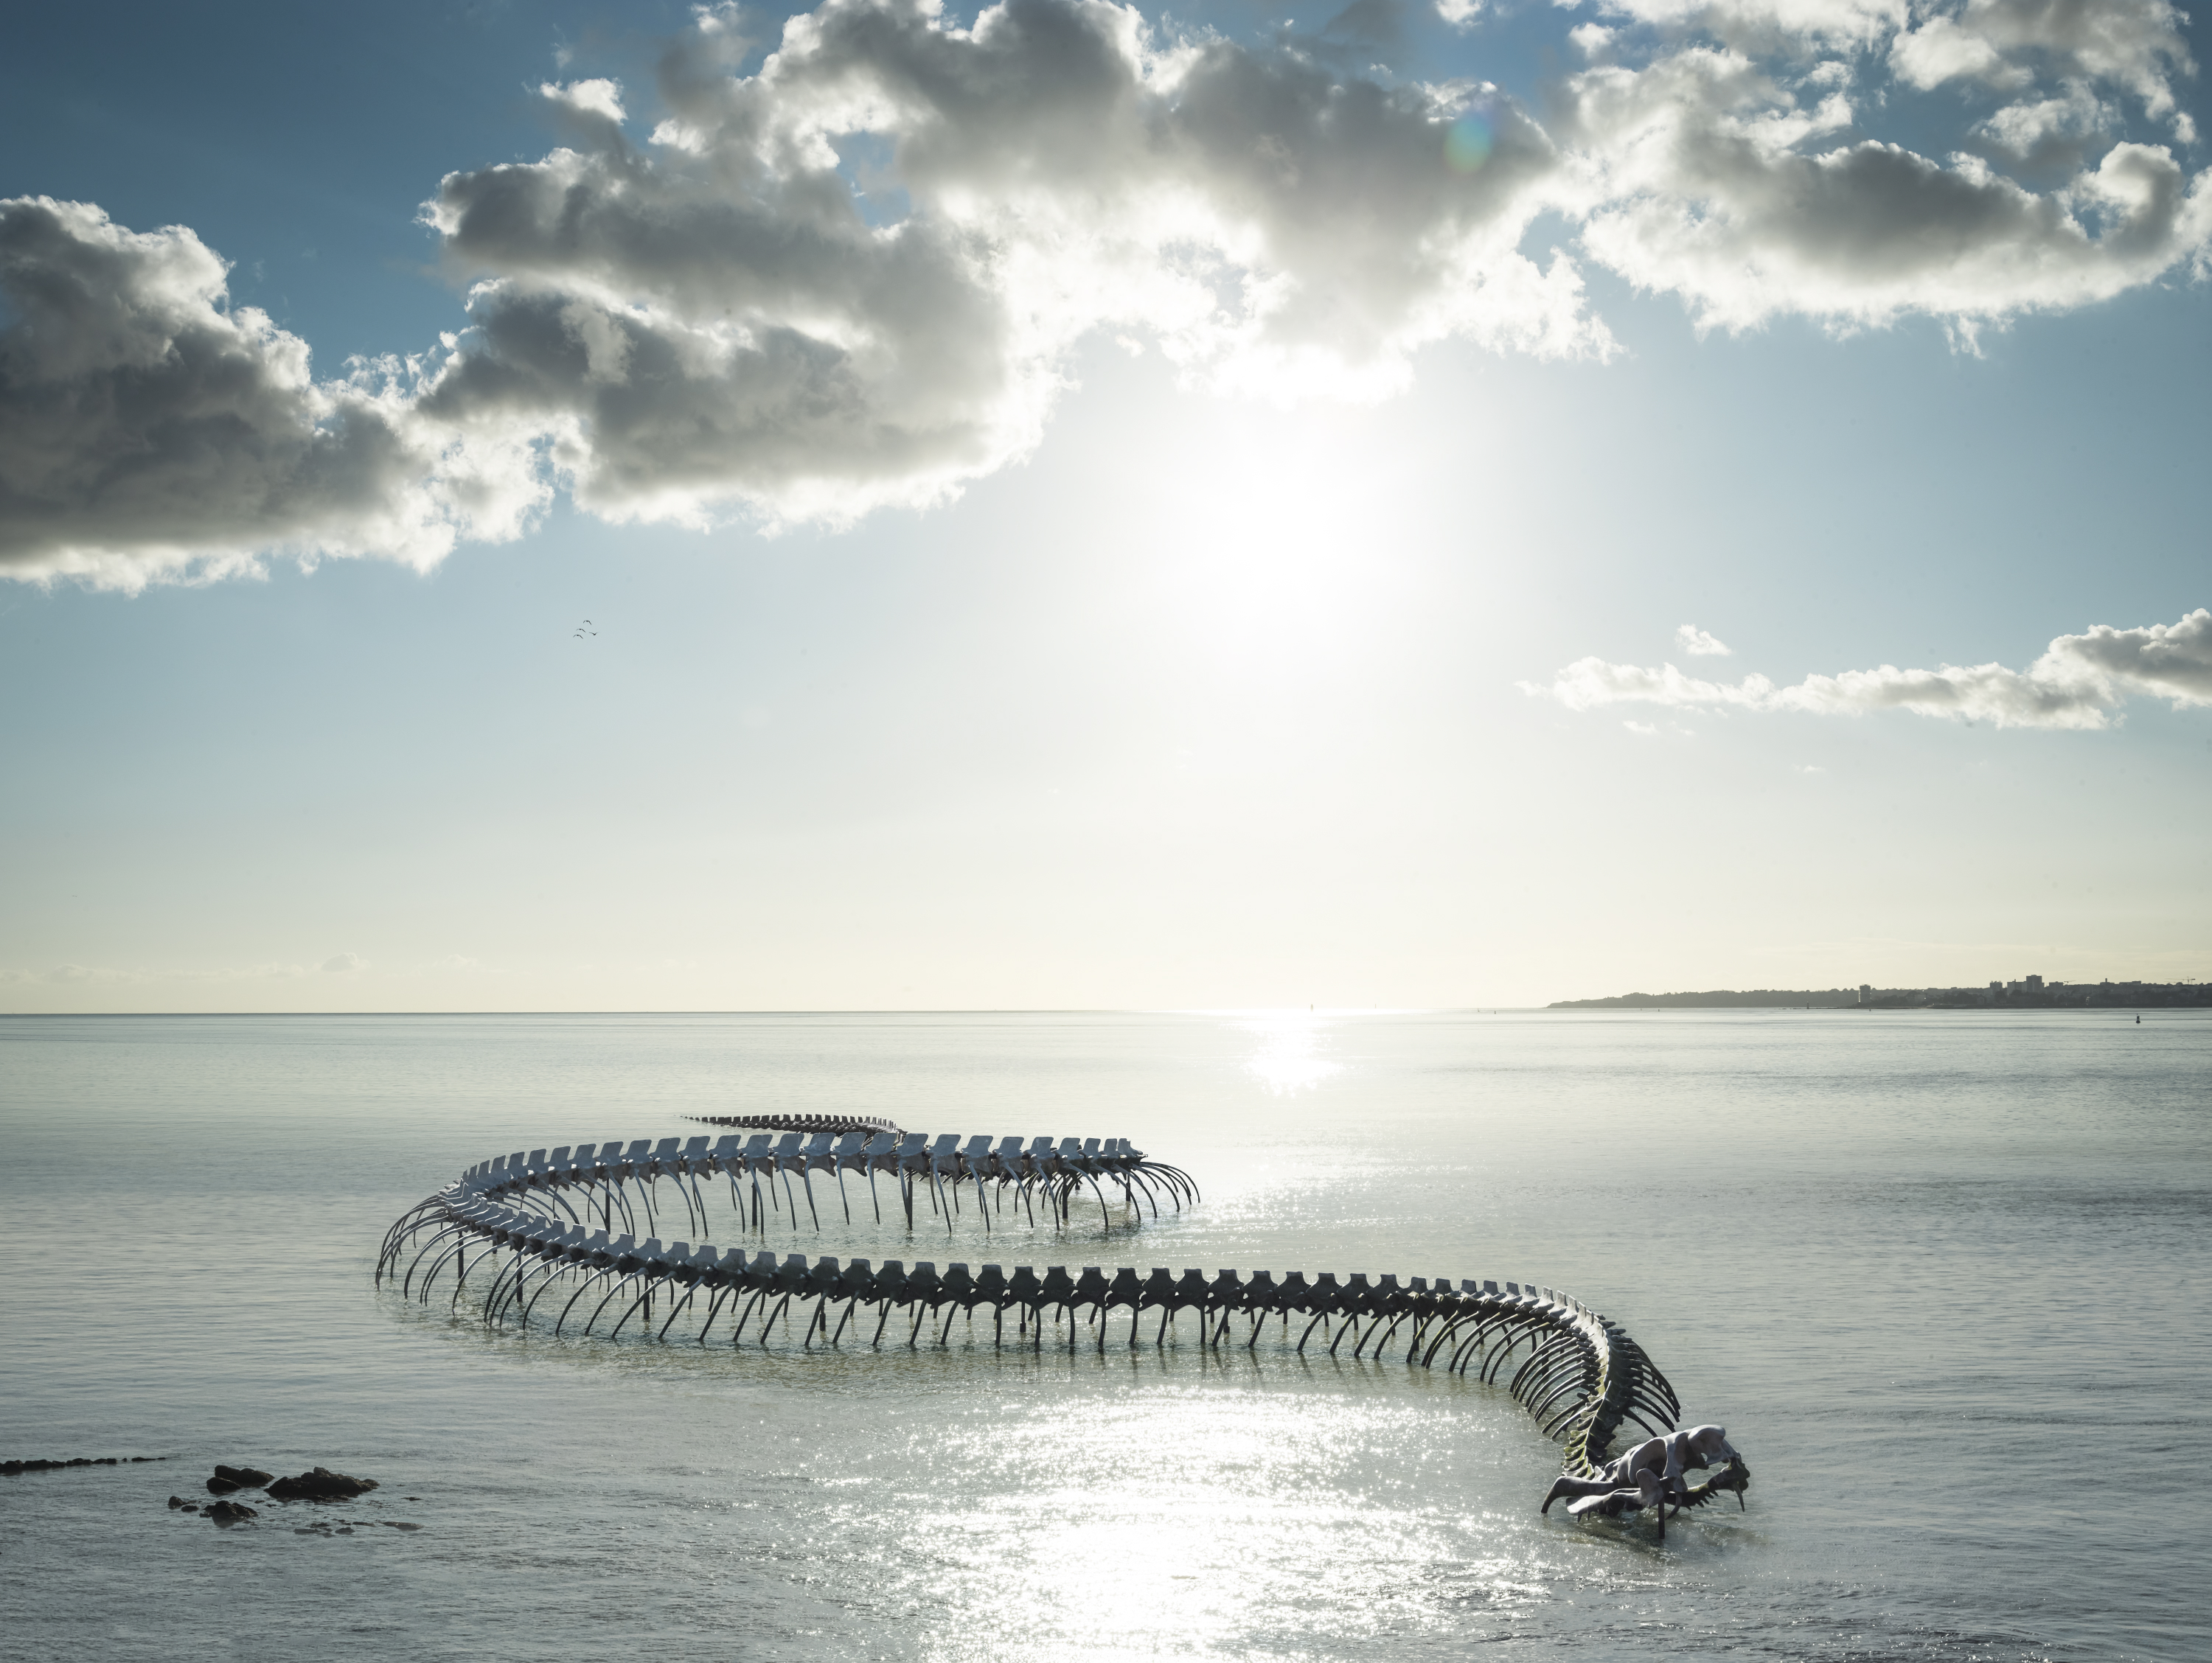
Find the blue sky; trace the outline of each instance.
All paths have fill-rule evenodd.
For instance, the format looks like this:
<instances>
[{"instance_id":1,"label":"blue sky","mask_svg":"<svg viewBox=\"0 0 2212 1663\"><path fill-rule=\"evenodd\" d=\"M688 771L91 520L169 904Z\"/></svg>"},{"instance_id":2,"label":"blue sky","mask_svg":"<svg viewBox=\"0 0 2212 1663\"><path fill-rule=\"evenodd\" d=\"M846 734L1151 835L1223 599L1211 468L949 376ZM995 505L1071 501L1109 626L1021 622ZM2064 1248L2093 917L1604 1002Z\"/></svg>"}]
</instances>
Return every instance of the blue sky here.
<instances>
[{"instance_id":1,"label":"blue sky","mask_svg":"<svg viewBox=\"0 0 2212 1663\"><path fill-rule=\"evenodd\" d=\"M0 1004L11 1009L431 1009L1516 1004L1638 988L2203 975L2212 913L2212 637L2202 501L2209 347L2201 27L2157 5L2109 5L2087 38L2031 6L1559 9L1143 15L1060 6L936 20L872 0L800 21L809 45L764 73L780 18L647 8L161 10L34 20L0 68L1 194L100 209L18 207L0 227L10 328L0 387L0 668L9 703ZM555 177L617 231L568 243L501 205ZM1058 47L912 103L916 64L957 78L1016 22ZM1473 109L1495 136L1481 170L1443 173L1425 145ZM116 486L188 408L205 412L173 470ZM412 376L346 384L348 358L413 354ZM1139 66L1090 132L1099 63Z\"/></svg>"}]
</instances>

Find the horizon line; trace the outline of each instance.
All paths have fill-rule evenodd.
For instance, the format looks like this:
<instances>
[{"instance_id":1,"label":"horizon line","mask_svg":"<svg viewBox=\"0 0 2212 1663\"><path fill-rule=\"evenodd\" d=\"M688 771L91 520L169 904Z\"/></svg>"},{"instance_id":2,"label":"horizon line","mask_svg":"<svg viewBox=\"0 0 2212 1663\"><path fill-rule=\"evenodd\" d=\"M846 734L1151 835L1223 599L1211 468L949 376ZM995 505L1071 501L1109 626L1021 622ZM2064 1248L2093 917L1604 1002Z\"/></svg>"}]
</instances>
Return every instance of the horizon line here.
<instances>
[{"instance_id":1,"label":"horizon line","mask_svg":"<svg viewBox=\"0 0 2212 1663\"><path fill-rule=\"evenodd\" d=\"M1546 1010L1547 1005L1483 1005L1430 1007L1279 1005L1183 1007L1123 1006L1080 1007L917 1007L663 1008L643 1009L585 1008L376 1011L371 1010L270 1011L0 1011L0 1020L59 1017L111 1019L151 1017L462 1017L514 1016L574 1017L696 1016L1097 1016L1116 1015L1228 1017L1305 1012L1317 1016L1409 1016Z\"/></svg>"}]
</instances>

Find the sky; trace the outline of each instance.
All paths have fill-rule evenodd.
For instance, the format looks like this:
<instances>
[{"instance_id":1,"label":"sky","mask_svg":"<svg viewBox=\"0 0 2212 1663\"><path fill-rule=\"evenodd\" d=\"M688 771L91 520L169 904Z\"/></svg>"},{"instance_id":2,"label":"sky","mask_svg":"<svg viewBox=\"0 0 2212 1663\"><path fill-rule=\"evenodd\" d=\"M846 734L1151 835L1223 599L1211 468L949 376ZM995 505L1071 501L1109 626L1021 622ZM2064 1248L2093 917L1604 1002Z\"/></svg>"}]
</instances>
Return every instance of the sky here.
<instances>
[{"instance_id":1,"label":"sky","mask_svg":"<svg viewBox=\"0 0 2212 1663\"><path fill-rule=\"evenodd\" d=\"M1573 5L1370 0L1306 14L1243 0L1172 12L1066 0L967 9L836 0L807 10L560 4L57 9L12 26L0 82L0 1011L1508 1007L1623 992L2212 975L2211 283L2206 24L2160 0L1629 0Z\"/></svg>"}]
</instances>

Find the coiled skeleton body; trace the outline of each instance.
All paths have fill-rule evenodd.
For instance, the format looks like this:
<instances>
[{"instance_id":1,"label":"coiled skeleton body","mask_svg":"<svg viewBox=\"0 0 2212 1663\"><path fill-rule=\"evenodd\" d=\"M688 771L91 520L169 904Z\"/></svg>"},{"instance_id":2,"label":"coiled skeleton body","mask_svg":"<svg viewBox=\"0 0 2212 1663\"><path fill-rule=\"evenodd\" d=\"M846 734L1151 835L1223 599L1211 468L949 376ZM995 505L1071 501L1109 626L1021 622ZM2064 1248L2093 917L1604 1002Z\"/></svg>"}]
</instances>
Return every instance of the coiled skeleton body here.
<instances>
[{"instance_id":1,"label":"coiled skeleton body","mask_svg":"<svg viewBox=\"0 0 2212 1663\"><path fill-rule=\"evenodd\" d=\"M1004 1317L1017 1315L1016 1342L1042 1347L1048 1322L1077 1344L1079 1312L1103 1350L1113 1312L1128 1311L1130 1346L1158 1311L1157 1344L1187 1311L1206 1345L1256 1344L1273 1316L1286 1342L1292 1318L1300 1319L1299 1353L1321 1332L1330 1355L1385 1356L1402 1344L1406 1362L1504 1385L1563 1449L1565 1476L1595 1481L1612 1475L1613 1440L1630 1427L1664 1438L1681 1416L1674 1391L1640 1346L1615 1324L1565 1294L1522 1283L1352 1274L1153 1269L882 1262L669 1242L654 1235L672 1193L684 1209L687 1235L708 1235L708 1193L723 1181L749 1233L787 1206L794 1223L801 1193L818 1229L813 1175L832 1174L849 1223L848 1175L863 1176L880 1219L879 1179L889 1178L910 1228L921 1198L950 1225L968 1184L988 1233L1013 1218L1066 1225L1087 1188L1111 1229L1110 1189L1128 1210L1199 1199L1189 1176L1117 1140L936 1138L864 1118L753 1116L717 1120L755 1132L521 1151L478 1164L395 1221L379 1254L375 1278L427 1302L434 1279L450 1267L454 1308L471 1273L482 1278L483 1321L526 1325L544 1307L557 1335L573 1320L587 1335L611 1313L611 1338L642 1314L640 1329L665 1340L679 1320L704 1309L696 1339L702 1345L727 1311L729 1344L802 1319L802 1344L837 1344L875 1316L870 1344L880 1344L895 1314L912 1346L942 1313L941 1344L958 1315L990 1309L994 1343L1005 1344ZM1748 1472L1733 1455L1720 1475L1692 1485L1672 1479L1658 1513L1747 1488ZM1653 1504L1624 1490L1617 1511Z\"/></svg>"}]
</instances>

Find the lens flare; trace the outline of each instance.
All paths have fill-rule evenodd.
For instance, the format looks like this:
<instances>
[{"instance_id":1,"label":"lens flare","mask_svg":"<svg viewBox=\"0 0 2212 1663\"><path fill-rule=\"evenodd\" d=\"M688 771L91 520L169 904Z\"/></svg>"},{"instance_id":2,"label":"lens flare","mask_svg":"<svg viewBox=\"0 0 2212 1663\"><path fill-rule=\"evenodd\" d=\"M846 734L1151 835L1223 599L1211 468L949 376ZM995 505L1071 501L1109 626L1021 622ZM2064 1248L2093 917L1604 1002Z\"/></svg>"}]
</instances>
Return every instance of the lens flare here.
<instances>
[{"instance_id":1,"label":"lens flare","mask_svg":"<svg viewBox=\"0 0 2212 1663\"><path fill-rule=\"evenodd\" d=\"M1447 131L1444 149L1448 166L1455 172L1470 173L1480 171L1490 157L1492 143L1492 127L1485 112L1471 109L1455 120Z\"/></svg>"}]
</instances>

